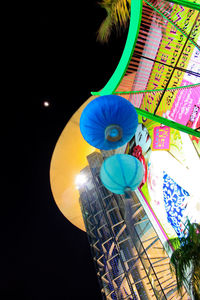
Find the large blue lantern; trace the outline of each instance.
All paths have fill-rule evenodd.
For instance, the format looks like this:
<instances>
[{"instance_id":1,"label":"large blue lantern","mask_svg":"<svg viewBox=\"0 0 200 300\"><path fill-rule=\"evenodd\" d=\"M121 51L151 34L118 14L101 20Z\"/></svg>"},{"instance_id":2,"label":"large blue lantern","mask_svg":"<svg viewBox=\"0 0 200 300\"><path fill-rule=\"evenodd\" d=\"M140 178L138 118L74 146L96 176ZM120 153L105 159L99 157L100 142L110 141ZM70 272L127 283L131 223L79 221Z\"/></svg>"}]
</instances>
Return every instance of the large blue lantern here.
<instances>
[{"instance_id":1,"label":"large blue lantern","mask_svg":"<svg viewBox=\"0 0 200 300\"><path fill-rule=\"evenodd\" d=\"M114 95L108 95L99 97L90 102L83 111L80 120L80 130L84 138L88 143L94 147L102 150L106 150L115 149L125 144L134 136L138 123L138 118L137 113L133 105L128 101L122 97Z\"/></svg>"},{"instance_id":2,"label":"large blue lantern","mask_svg":"<svg viewBox=\"0 0 200 300\"><path fill-rule=\"evenodd\" d=\"M126 194L138 188L142 181L144 175L144 171L142 163L138 159L133 156L126 154L115 154L115 155L108 157L103 163L101 167L100 173L100 177L103 184L107 189L114 193L119 194Z\"/></svg>"}]
</instances>

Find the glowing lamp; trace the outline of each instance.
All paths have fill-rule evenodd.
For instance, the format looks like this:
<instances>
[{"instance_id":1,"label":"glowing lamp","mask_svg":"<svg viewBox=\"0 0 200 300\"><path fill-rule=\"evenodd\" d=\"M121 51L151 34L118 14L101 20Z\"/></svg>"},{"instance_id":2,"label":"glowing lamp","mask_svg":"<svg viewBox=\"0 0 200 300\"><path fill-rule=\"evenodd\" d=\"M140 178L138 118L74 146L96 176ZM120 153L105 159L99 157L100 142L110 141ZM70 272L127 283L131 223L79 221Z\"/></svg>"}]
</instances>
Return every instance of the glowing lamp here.
<instances>
[{"instance_id":1,"label":"glowing lamp","mask_svg":"<svg viewBox=\"0 0 200 300\"><path fill-rule=\"evenodd\" d=\"M83 111L80 120L80 130L84 138L88 143L94 147L99 149L106 150L115 149L123 145L129 141L134 136L138 123L138 118L137 113L133 105L128 101L122 97L114 95L105 95L97 98L90 102Z\"/></svg>"},{"instance_id":2,"label":"glowing lamp","mask_svg":"<svg viewBox=\"0 0 200 300\"><path fill-rule=\"evenodd\" d=\"M47 101L44 101L43 103L44 107L49 107L50 105L51 104Z\"/></svg>"},{"instance_id":3,"label":"glowing lamp","mask_svg":"<svg viewBox=\"0 0 200 300\"><path fill-rule=\"evenodd\" d=\"M142 164L138 159L133 156L126 154L117 154L107 158L103 163L101 167L100 173L100 177L103 184L107 189L114 193L119 194L127 194L131 191L135 190L141 183L144 175L144 170Z\"/></svg>"},{"instance_id":4,"label":"glowing lamp","mask_svg":"<svg viewBox=\"0 0 200 300\"><path fill-rule=\"evenodd\" d=\"M77 189L84 185L87 181L87 179L86 175L82 174L78 174L75 179L75 184L77 188Z\"/></svg>"}]
</instances>

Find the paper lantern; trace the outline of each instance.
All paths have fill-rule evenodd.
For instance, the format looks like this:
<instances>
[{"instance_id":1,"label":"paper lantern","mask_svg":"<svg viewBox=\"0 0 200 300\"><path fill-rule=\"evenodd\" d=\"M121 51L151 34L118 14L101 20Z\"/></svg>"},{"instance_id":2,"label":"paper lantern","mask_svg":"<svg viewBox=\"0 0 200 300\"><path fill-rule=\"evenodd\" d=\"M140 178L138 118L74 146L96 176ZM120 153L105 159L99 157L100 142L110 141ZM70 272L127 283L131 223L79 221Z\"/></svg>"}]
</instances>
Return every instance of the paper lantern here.
<instances>
[{"instance_id":1,"label":"paper lantern","mask_svg":"<svg viewBox=\"0 0 200 300\"><path fill-rule=\"evenodd\" d=\"M100 173L100 177L103 184L107 189L114 193L119 194L125 194L129 190L133 191L139 186L143 178L144 174L144 170L142 164L138 159L133 156L126 154L117 154L107 158L103 163L101 167Z\"/></svg>"},{"instance_id":2,"label":"paper lantern","mask_svg":"<svg viewBox=\"0 0 200 300\"><path fill-rule=\"evenodd\" d=\"M123 145L129 141L134 135L138 124L138 118L137 113L133 105L128 101L122 97L114 95L108 95L99 97L90 102L83 111L80 120L80 130L85 140L91 145L96 148L104 150L108 150L115 149Z\"/></svg>"}]
</instances>

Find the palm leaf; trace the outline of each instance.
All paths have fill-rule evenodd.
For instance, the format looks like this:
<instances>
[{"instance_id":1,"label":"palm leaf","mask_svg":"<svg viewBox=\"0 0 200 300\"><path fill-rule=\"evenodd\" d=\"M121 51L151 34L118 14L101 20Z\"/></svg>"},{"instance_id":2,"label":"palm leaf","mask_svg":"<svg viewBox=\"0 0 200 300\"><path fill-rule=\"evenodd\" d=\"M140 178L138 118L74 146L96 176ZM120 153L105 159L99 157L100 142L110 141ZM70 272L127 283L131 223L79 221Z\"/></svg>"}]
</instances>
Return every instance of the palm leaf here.
<instances>
[{"instance_id":1,"label":"palm leaf","mask_svg":"<svg viewBox=\"0 0 200 300\"><path fill-rule=\"evenodd\" d=\"M114 29L119 33L121 30L126 28L128 24L128 22L130 18L130 6L131 0L102 0L102 2L100 2L100 6L106 10L107 15L105 19L100 26L99 31L98 29L97 39L101 42L108 42L108 40L111 34Z\"/></svg>"},{"instance_id":2,"label":"palm leaf","mask_svg":"<svg viewBox=\"0 0 200 300\"><path fill-rule=\"evenodd\" d=\"M200 266L196 266L195 264L193 271L192 278L190 283L190 287L193 291L194 296L195 294L195 299L200 299Z\"/></svg>"},{"instance_id":3,"label":"palm leaf","mask_svg":"<svg viewBox=\"0 0 200 300\"><path fill-rule=\"evenodd\" d=\"M200 225L196 223L191 223L188 219L184 231L185 236L168 240L166 247L168 250L171 244L174 250L171 256L170 261L170 266L171 272L175 274L177 282L177 289L181 295L181 290L185 282L188 285L195 296L195 299L200 299Z\"/></svg>"},{"instance_id":4,"label":"palm leaf","mask_svg":"<svg viewBox=\"0 0 200 300\"><path fill-rule=\"evenodd\" d=\"M100 26L99 30L98 31L97 40L101 42L106 42L108 41L112 31L113 27L113 21L110 10L108 7L103 7L106 9L107 15L107 16Z\"/></svg>"}]
</instances>

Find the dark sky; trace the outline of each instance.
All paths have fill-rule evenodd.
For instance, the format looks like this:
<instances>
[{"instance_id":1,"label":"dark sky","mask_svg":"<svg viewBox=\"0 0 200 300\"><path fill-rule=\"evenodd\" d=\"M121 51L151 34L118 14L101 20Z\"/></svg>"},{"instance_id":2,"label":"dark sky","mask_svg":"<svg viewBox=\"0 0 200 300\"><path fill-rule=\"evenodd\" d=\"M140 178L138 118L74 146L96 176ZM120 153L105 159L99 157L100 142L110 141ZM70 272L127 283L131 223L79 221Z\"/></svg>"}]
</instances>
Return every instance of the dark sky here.
<instances>
[{"instance_id":1,"label":"dark sky","mask_svg":"<svg viewBox=\"0 0 200 300\"><path fill-rule=\"evenodd\" d=\"M5 180L1 201L3 205L1 221L1 240L0 271L1 275L0 288L0 299L25 299L29 300L50 299L90 299L94 300L101 299L99 288L86 234L72 225L60 212L55 203L50 189L49 172L51 157L56 143L63 129L71 116L82 103L87 100L92 90L99 90L105 85L116 67L123 50L125 38L121 39L113 38L109 44L104 46L96 42L96 31L103 17L104 13L95 0L91 1L87 0L59 5L55 3L50 5L27 8L22 16L15 18L8 29L9 51L9 65L7 69L8 75L9 89L3 99L6 108L2 110L2 115L5 119L2 131L2 173ZM45 108L41 105L46 97L50 102L50 107Z\"/></svg>"}]
</instances>

